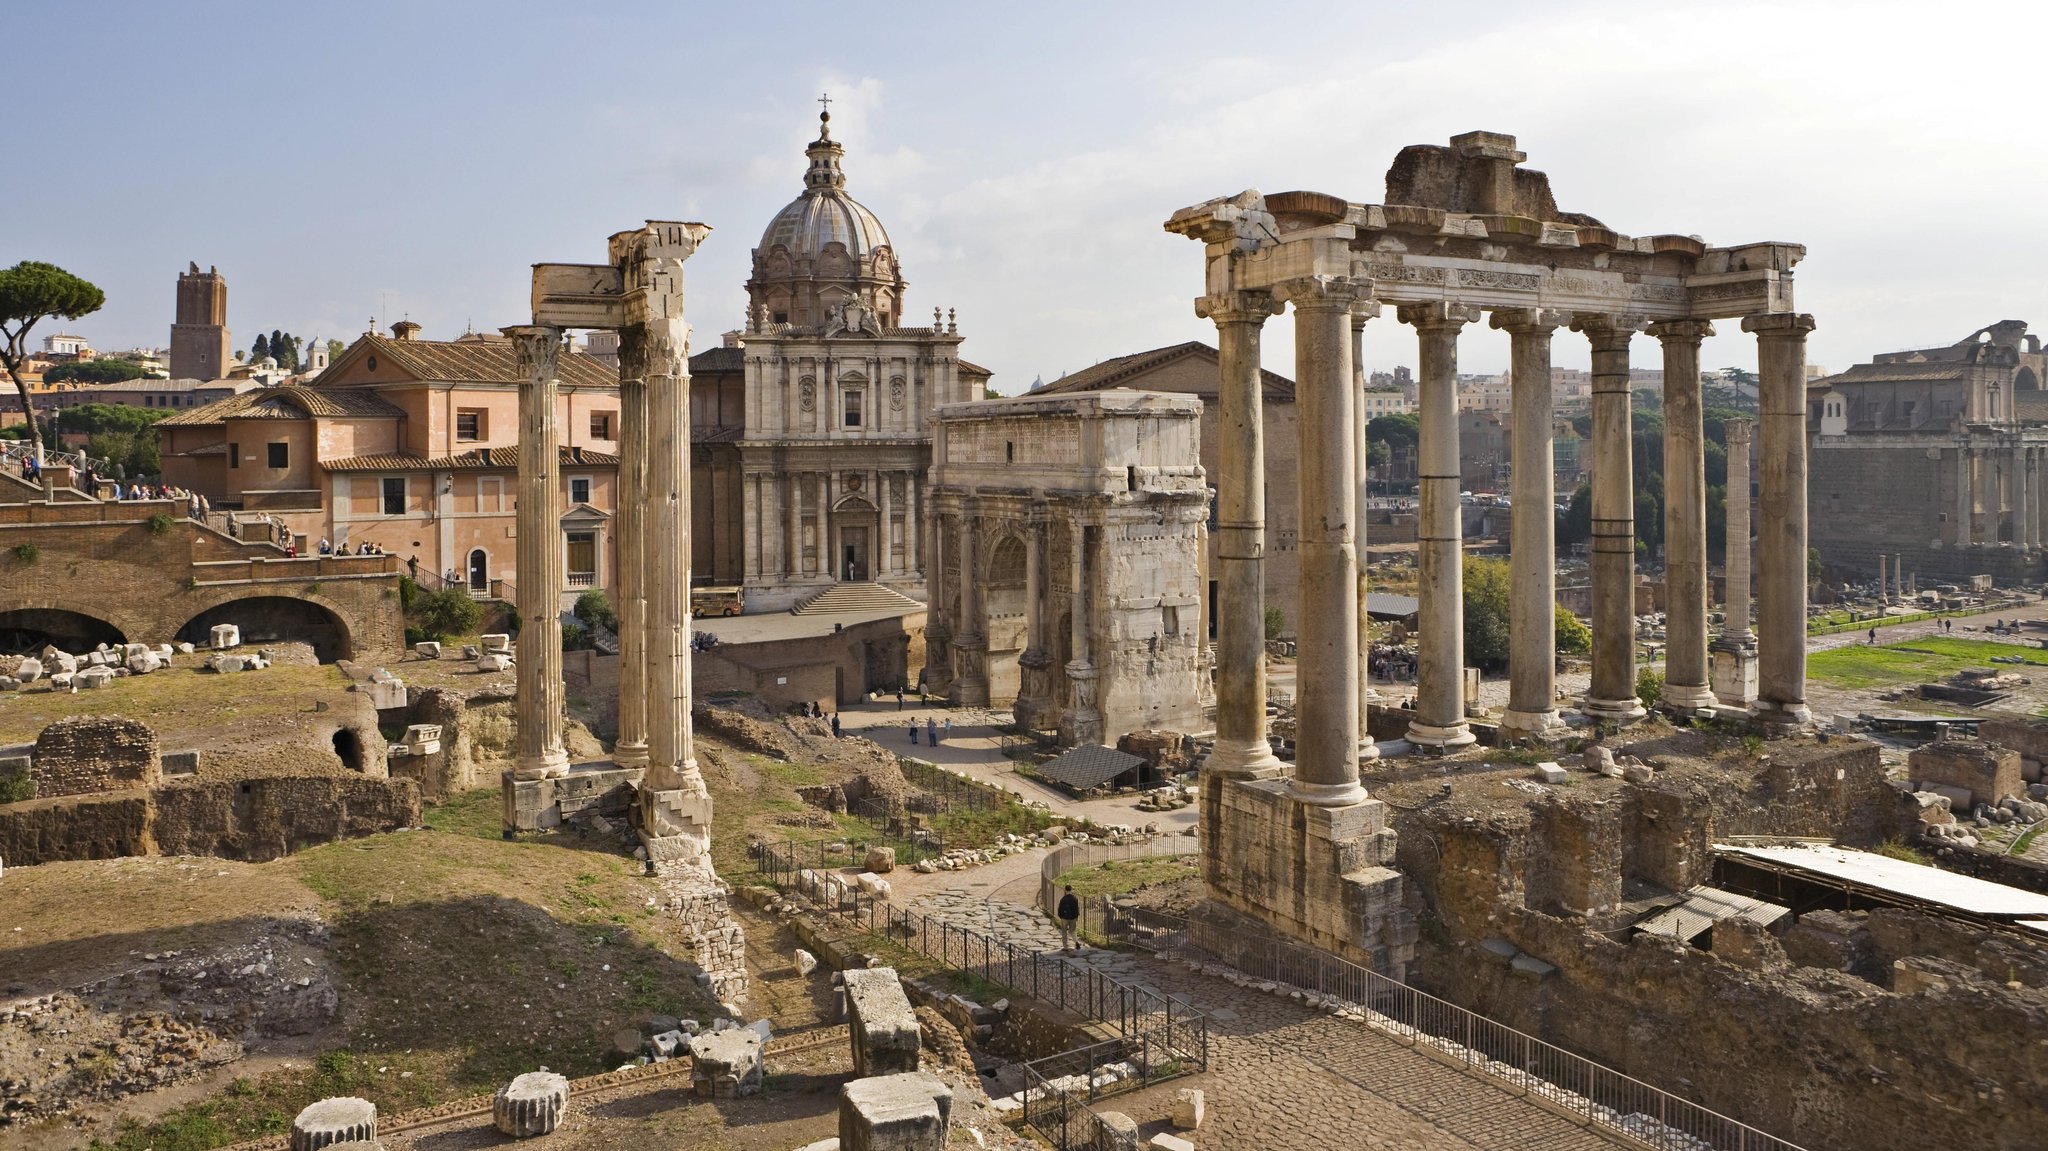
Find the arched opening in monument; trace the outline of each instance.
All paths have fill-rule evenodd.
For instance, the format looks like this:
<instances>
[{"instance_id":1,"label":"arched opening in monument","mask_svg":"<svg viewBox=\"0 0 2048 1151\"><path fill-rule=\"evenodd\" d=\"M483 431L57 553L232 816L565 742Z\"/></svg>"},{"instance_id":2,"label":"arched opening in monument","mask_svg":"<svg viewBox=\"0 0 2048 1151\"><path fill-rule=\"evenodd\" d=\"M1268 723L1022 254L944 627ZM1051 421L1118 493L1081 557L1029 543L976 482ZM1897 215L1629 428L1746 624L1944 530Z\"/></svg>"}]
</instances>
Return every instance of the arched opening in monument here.
<instances>
[{"instance_id":1,"label":"arched opening in monument","mask_svg":"<svg viewBox=\"0 0 2048 1151\"><path fill-rule=\"evenodd\" d=\"M488 573L489 564L487 552L482 548L472 550L469 554L467 566L467 579L468 589L473 592L487 592L489 584Z\"/></svg>"},{"instance_id":2,"label":"arched opening in monument","mask_svg":"<svg viewBox=\"0 0 2048 1151\"><path fill-rule=\"evenodd\" d=\"M359 737L352 729L342 728L335 731L331 741L334 752L343 765L353 771L361 771L363 767L362 760L362 749Z\"/></svg>"},{"instance_id":3,"label":"arched opening in monument","mask_svg":"<svg viewBox=\"0 0 2048 1151\"><path fill-rule=\"evenodd\" d=\"M997 704L1015 699L1022 687L1019 658L1028 642L1027 565L1028 554L1024 542L1016 536L1005 536L991 548L985 570L983 601L990 700Z\"/></svg>"},{"instance_id":4,"label":"arched opening in monument","mask_svg":"<svg viewBox=\"0 0 2048 1151\"><path fill-rule=\"evenodd\" d=\"M2016 392L2030 392L2040 390L2039 379L2031 368L2021 367L2015 377L2013 387Z\"/></svg>"},{"instance_id":5,"label":"arched opening in monument","mask_svg":"<svg viewBox=\"0 0 2048 1151\"><path fill-rule=\"evenodd\" d=\"M353 655L352 640L346 625L333 611L310 601L279 596L260 596L231 601L209 609L192 618L177 632L176 639L204 647L209 642L211 628L217 624L237 624L243 644L299 642L311 645L319 662L328 663Z\"/></svg>"},{"instance_id":6,"label":"arched opening in monument","mask_svg":"<svg viewBox=\"0 0 2048 1151\"><path fill-rule=\"evenodd\" d=\"M856 495L843 500L832 510L831 517L833 534L836 538L834 579L845 582L866 582L875 578L878 560L879 518L874 506Z\"/></svg>"},{"instance_id":7,"label":"arched opening in monument","mask_svg":"<svg viewBox=\"0 0 2048 1151\"><path fill-rule=\"evenodd\" d=\"M39 651L48 645L73 653L91 651L100 644L118 645L128 641L120 630L107 622L81 613L58 609L17 609L0 612L0 654L25 654Z\"/></svg>"}]
</instances>

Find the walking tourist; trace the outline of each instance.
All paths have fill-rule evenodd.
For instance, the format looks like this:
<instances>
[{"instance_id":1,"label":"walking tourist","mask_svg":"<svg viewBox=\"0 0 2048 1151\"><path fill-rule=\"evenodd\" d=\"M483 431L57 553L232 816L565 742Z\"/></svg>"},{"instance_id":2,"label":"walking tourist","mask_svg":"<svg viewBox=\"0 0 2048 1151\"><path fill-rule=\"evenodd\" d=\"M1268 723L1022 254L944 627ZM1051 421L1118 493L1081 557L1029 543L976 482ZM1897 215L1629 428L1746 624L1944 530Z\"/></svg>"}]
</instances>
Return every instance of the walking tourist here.
<instances>
[{"instance_id":1,"label":"walking tourist","mask_svg":"<svg viewBox=\"0 0 2048 1151\"><path fill-rule=\"evenodd\" d=\"M1057 907L1057 918L1062 939L1062 950L1079 950L1075 938L1077 925L1080 914L1080 904L1072 886L1067 885Z\"/></svg>"}]
</instances>

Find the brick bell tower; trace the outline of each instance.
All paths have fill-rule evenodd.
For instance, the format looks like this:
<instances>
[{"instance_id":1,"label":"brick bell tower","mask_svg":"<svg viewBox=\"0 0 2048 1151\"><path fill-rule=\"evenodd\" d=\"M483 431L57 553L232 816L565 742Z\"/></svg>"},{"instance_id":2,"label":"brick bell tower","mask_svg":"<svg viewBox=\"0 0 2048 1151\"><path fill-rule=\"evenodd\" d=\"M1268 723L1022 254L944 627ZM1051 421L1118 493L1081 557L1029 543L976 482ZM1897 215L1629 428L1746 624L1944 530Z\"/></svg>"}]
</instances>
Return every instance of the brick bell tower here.
<instances>
[{"instance_id":1,"label":"brick bell tower","mask_svg":"<svg viewBox=\"0 0 2048 1151\"><path fill-rule=\"evenodd\" d=\"M172 378L210 380L222 378L232 363L229 332L226 326L226 281L213 266L203 273L193 262L178 278L175 319L171 334L169 371Z\"/></svg>"}]
</instances>

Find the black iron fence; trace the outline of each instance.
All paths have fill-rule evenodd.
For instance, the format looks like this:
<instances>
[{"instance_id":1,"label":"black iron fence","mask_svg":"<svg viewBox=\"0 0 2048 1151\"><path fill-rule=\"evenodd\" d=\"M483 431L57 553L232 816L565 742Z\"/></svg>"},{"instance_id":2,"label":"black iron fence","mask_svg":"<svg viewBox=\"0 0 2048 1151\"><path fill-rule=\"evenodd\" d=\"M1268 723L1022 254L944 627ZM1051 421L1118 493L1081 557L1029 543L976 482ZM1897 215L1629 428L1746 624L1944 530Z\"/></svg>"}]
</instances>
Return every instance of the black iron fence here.
<instances>
[{"instance_id":1,"label":"black iron fence","mask_svg":"<svg viewBox=\"0 0 2048 1151\"><path fill-rule=\"evenodd\" d=\"M1097 1100L1122 1092L1140 1089L1193 1070L1175 1055L1155 1050L1146 1038L1119 1040L1096 1044L1025 1063L1024 1120L1059 1151L1128 1151L1138 1146L1136 1138L1107 1124L1089 1106Z\"/></svg>"},{"instance_id":2,"label":"black iron fence","mask_svg":"<svg viewBox=\"0 0 2048 1151\"><path fill-rule=\"evenodd\" d=\"M929 794L938 813L959 810L991 810L1015 801L1015 797L997 787L948 770L928 761L899 755L898 761L907 782Z\"/></svg>"},{"instance_id":3,"label":"black iron fence","mask_svg":"<svg viewBox=\"0 0 2048 1151\"><path fill-rule=\"evenodd\" d=\"M797 875L806 870L825 871L864 865L869 848L880 846L894 849L896 865L905 866L944 854L945 841L937 832L919 831L907 836L891 835L882 829L867 835L810 841L784 841L757 843L749 848L749 857L761 880L779 886L792 883Z\"/></svg>"},{"instance_id":4,"label":"black iron fence","mask_svg":"<svg viewBox=\"0 0 2048 1151\"><path fill-rule=\"evenodd\" d=\"M1208 1068L1207 1017L1187 1002L1143 986L1123 982L1056 952L1037 951L875 898L839 876L808 867L797 871L784 886L807 896L818 908L956 970L1008 988L1016 993L1114 1028L1121 1040L1141 1044L1149 1059L1199 1071Z\"/></svg>"},{"instance_id":5,"label":"black iron fence","mask_svg":"<svg viewBox=\"0 0 2048 1151\"><path fill-rule=\"evenodd\" d=\"M1534 1097L1599 1127L1618 1132L1659 1151L1803 1151L1795 1145L1326 952L1269 937L1236 933L1199 920L1190 927L1190 943L1249 976L1303 989L1375 1013L1379 1029Z\"/></svg>"}]
</instances>

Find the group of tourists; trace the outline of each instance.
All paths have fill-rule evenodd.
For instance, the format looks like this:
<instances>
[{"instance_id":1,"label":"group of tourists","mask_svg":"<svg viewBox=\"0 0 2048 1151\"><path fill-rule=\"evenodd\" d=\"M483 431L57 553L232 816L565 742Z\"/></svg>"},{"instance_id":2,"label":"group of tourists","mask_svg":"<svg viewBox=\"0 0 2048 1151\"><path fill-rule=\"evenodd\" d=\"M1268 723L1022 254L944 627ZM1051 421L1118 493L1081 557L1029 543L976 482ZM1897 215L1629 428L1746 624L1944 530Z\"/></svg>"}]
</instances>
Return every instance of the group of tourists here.
<instances>
[{"instance_id":1,"label":"group of tourists","mask_svg":"<svg viewBox=\"0 0 2048 1151\"><path fill-rule=\"evenodd\" d=\"M940 745L942 725L929 715L923 722L923 728L929 746L936 747ZM918 745L920 724L913 718L908 724L909 741L913 745ZM943 733L945 737L950 737L953 725L953 720L949 717L943 721Z\"/></svg>"},{"instance_id":2,"label":"group of tourists","mask_svg":"<svg viewBox=\"0 0 2048 1151\"><path fill-rule=\"evenodd\" d=\"M362 541L352 549L344 542L339 548L323 537L317 544L318 555L378 555L387 554L381 546L370 541ZM408 562L416 571L417 557Z\"/></svg>"}]
</instances>

